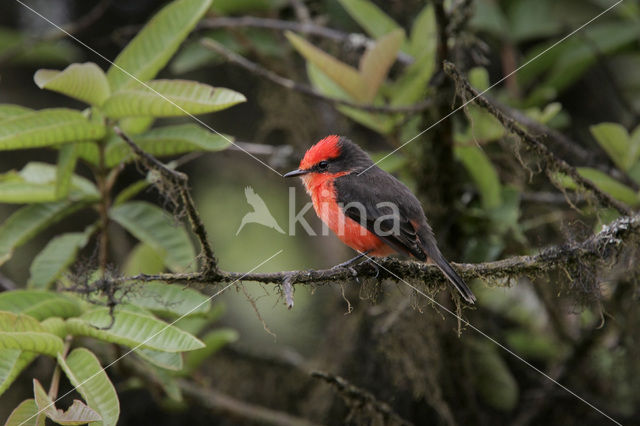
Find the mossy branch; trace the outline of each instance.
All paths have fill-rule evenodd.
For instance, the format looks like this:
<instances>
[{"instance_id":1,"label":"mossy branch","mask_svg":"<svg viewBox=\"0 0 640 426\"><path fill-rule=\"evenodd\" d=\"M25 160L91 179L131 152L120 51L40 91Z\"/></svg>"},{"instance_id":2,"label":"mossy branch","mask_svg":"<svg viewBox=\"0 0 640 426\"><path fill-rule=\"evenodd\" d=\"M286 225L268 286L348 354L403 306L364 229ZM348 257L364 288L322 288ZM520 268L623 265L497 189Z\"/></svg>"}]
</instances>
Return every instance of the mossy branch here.
<instances>
[{"instance_id":1,"label":"mossy branch","mask_svg":"<svg viewBox=\"0 0 640 426\"><path fill-rule=\"evenodd\" d=\"M206 230L198 212L189 190L188 183L188 178L185 174L167 167L153 156L144 151L118 127L114 127L115 133L127 143L138 157L143 165L147 170L159 173L162 179L173 187L180 194L185 210L193 231L199 242L204 260L202 274L207 275L217 270L217 262L212 248L209 243Z\"/></svg>"},{"instance_id":2,"label":"mossy branch","mask_svg":"<svg viewBox=\"0 0 640 426\"><path fill-rule=\"evenodd\" d=\"M539 276L562 268L567 269L585 262L605 262L615 258L625 246L635 247L634 239L640 235L640 215L622 217L605 227L600 232L581 242L565 244L548 248L535 255L525 256L516 256L497 261L474 264L462 264L452 263L461 276L466 280L478 278L488 281L497 286L510 286L509 279L525 276ZM344 282L355 278L372 278L397 280L396 276L408 280L420 280L433 289L445 284L446 280L436 266L420 262L403 260L392 258L376 259L381 268L376 268L367 262L348 268L334 268L318 270L301 270L266 273L249 273L217 271L207 274L202 272L179 274L141 274L119 279L123 281L161 281L169 283L196 283L215 284L240 280L282 285L285 280L290 284L315 285Z\"/></svg>"},{"instance_id":3,"label":"mossy branch","mask_svg":"<svg viewBox=\"0 0 640 426\"><path fill-rule=\"evenodd\" d=\"M577 184L593 194L601 205L612 208L624 215L630 216L634 213L632 209L599 189L592 181L581 176L575 168L549 150L539 137L526 132L526 127L502 111L473 87L469 82L460 72L452 62L444 61L444 72L455 82L458 93L466 103L472 102L487 111L497 119L507 131L521 139L526 145L530 149L540 156L546 164L546 169L553 172L557 171L565 174L573 179Z\"/></svg>"}]
</instances>

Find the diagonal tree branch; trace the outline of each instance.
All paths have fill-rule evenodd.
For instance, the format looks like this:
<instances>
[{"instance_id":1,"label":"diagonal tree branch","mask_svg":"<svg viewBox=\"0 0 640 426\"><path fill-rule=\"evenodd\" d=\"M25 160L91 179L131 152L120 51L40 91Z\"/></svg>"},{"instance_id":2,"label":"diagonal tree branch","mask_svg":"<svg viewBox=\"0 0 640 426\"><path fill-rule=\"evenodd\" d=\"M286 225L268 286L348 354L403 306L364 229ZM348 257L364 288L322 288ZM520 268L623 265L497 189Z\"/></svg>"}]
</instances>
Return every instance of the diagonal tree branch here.
<instances>
[{"instance_id":1,"label":"diagonal tree branch","mask_svg":"<svg viewBox=\"0 0 640 426\"><path fill-rule=\"evenodd\" d=\"M114 127L115 133L126 142L140 159L142 163L148 170L152 170L157 172L179 192L193 231L199 241L204 259L204 262L202 274L206 276L217 270L217 262L212 248L209 243L206 230L193 201L188 186L188 177L183 173L169 168L152 156L144 151L137 145L118 127Z\"/></svg>"},{"instance_id":2,"label":"diagonal tree branch","mask_svg":"<svg viewBox=\"0 0 640 426\"><path fill-rule=\"evenodd\" d=\"M508 131L521 139L526 145L540 156L552 170L557 170L569 176L580 186L592 193L603 206L611 207L624 215L630 216L634 211L624 204L599 189L592 181L581 176L575 168L549 150L539 137L532 135L526 131L522 125L512 118L508 116L478 92L451 62L444 62L444 72L455 82L459 94L465 99L471 98L470 100L493 115Z\"/></svg>"}]
</instances>

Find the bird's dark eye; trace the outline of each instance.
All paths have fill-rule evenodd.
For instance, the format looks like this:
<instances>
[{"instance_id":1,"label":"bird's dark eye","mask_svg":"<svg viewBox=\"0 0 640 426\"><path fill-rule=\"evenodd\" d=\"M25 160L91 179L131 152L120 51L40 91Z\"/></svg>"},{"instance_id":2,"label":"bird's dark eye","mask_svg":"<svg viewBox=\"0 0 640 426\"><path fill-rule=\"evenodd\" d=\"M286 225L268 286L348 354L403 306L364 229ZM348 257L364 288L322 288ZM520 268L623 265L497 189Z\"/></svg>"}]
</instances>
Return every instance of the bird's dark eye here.
<instances>
[{"instance_id":1,"label":"bird's dark eye","mask_svg":"<svg viewBox=\"0 0 640 426\"><path fill-rule=\"evenodd\" d=\"M328 162L326 161L322 161L318 163L319 170L320 169L326 169L328 166Z\"/></svg>"}]
</instances>

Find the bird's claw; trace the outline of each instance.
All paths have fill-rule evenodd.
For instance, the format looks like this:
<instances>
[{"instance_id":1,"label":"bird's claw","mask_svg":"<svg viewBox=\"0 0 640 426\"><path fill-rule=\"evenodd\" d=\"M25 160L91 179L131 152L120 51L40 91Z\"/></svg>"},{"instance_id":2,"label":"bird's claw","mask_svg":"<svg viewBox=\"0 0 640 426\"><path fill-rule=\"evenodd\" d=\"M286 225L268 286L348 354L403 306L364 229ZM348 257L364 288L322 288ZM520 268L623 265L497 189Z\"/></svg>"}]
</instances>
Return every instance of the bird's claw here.
<instances>
[{"instance_id":1,"label":"bird's claw","mask_svg":"<svg viewBox=\"0 0 640 426\"><path fill-rule=\"evenodd\" d=\"M346 268L348 269L348 270L351 274L351 275L357 279L358 273L354 267L350 266Z\"/></svg>"},{"instance_id":2,"label":"bird's claw","mask_svg":"<svg viewBox=\"0 0 640 426\"><path fill-rule=\"evenodd\" d=\"M371 262L371 266L375 269L376 272L374 277L377 279L379 277L380 273L380 269L375 262Z\"/></svg>"}]
</instances>

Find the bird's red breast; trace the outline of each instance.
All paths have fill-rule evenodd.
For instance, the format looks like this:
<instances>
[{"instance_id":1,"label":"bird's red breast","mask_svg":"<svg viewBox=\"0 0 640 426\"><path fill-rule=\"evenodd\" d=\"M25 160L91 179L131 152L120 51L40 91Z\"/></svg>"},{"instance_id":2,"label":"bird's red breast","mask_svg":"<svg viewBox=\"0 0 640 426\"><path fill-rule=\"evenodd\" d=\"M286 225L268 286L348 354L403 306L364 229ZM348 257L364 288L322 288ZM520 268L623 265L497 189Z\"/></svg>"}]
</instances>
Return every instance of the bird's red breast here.
<instances>
[{"instance_id":1,"label":"bird's red breast","mask_svg":"<svg viewBox=\"0 0 640 426\"><path fill-rule=\"evenodd\" d=\"M352 219L346 216L337 201L336 190L334 184L335 179L348 173L348 171L331 174L310 174L302 177L305 187L311 198L314 209L319 218L348 246L360 252L367 252L374 256L386 256L396 252L374 234Z\"/></svg>"}]
</instances>

